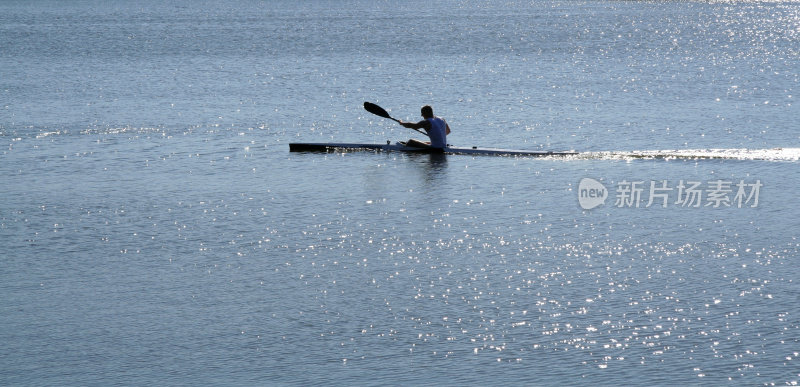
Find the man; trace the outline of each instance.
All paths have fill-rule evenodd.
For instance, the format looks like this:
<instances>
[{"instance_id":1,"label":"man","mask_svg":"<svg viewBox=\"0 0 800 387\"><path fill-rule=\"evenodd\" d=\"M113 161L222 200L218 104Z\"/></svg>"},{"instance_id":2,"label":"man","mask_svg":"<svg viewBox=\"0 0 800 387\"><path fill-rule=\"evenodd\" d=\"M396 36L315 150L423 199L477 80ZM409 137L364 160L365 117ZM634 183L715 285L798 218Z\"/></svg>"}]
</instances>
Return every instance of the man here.
<instances>
[{"instance_id":1,"label":"man","mask_svg":"<svg viewBox=\"0 0 800 387\"><path fill-rule=\"evenodd\" d=\"M447 146L446 137L451 131L449 126L445 120L439 117L435 117L431 106L427 105L421 108L421 113L423 120L416 123L404 122L400 122L401 125L407 128L414 129L425 129L430 139L430 142L422 142L415 140L410 140L407 145L414 146L429 146L433 148L442 149Z\"/></svg>"}]
</instances>

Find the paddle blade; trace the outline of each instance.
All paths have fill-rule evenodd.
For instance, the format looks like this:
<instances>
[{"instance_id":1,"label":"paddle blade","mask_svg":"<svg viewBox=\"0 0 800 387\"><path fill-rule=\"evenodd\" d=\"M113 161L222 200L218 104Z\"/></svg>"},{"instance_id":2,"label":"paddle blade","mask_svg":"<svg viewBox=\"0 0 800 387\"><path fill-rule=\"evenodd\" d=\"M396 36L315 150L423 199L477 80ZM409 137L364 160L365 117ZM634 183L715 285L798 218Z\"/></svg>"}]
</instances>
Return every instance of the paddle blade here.
<instances>
[{"instance_id":1,"label":"paddle blade","mask_svg":"<svg viewBox=\"0 0 800 387\"><path fill-rule=\"evenodd\" d=\"M375 104L368 102L364 102L364 109L373 114L386 118L393 119L388 113L386 110L379 106Z\"/></svg>"}]
</instances>

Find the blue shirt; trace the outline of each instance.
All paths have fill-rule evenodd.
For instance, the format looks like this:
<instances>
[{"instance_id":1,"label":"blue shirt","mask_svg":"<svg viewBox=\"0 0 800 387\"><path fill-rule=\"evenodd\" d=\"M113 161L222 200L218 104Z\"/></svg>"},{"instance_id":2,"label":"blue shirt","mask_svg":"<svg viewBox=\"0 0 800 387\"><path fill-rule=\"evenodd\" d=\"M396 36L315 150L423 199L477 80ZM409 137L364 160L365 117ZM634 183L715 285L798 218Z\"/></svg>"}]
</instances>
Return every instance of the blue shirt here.
<instances>
[{"instance_id":1,"label":"blue shirt","mask_svg":"<svg viewBox=\"0 0 800 387\"><path fill-rule=\"evenodd\" d=\"M431 124L431 129L426 130L428 135L430 139L431 146L437 148L445 148L447 143L446 142L446 129L447 125L444 119L437 117L425 119Z\"/></svg>"}]
</instances>

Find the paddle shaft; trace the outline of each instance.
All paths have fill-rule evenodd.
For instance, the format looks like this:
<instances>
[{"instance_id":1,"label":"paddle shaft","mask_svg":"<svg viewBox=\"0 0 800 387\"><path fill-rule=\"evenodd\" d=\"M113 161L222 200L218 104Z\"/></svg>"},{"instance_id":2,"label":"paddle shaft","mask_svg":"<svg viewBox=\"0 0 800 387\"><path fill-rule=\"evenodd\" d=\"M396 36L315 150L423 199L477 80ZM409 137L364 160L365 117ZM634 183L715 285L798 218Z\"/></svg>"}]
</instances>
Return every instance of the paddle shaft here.
<instances>
[{"instance_id":1,"label":"paddle shaft","mask_svg":"<svg viewBox=\"0 0 800 387\"><path fill-rule=\"evenodd\" d=\"M402 124L401 121L390 116L386 110L379 106L375 104L368 102L364 102L364 108L371 113L382 117L390 119ZM428 134L418 129L414 128L409 128L427 136Z\"/></svg>"}]
</instances>

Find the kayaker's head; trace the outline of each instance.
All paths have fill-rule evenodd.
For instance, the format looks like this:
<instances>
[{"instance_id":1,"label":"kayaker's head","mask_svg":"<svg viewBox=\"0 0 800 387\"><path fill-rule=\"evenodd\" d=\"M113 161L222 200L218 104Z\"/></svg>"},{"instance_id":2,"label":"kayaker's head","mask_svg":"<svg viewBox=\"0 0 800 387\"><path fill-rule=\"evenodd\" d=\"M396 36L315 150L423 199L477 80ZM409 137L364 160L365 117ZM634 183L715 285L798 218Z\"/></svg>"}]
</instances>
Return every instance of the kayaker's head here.
<instances>
[{"instance_id":1,"label":"kayaker's head","mask_svg":"<svg viewBox=\"0 0 800 387\"><path fill-rule=\"evenodd\" d=\"M428 105L426 105L421 108L421 113L422 117L426 119L434 117L432 107Z\"/></svg>"}]
</instances>

